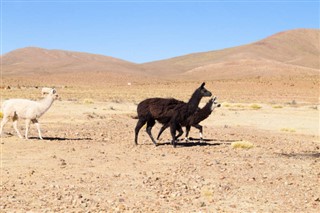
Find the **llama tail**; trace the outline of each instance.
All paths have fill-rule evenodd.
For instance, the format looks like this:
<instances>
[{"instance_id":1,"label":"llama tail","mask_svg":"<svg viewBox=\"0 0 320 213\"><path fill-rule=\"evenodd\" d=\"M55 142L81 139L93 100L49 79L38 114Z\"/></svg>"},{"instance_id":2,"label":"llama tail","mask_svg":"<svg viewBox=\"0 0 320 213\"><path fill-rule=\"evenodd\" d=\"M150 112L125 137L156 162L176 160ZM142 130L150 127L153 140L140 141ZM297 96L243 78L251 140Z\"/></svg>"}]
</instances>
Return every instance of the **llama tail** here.
<instances>
[{"instance_id":1,"label":"llama tail","mask_svg":"<svg viewBox=\"0 0 320 213\"><path fill-rule=\"evenodd\" d=\"M133 119L138 119L138 116L136 115L131 115L130 117Z\"/></svg>"}]
</instances>

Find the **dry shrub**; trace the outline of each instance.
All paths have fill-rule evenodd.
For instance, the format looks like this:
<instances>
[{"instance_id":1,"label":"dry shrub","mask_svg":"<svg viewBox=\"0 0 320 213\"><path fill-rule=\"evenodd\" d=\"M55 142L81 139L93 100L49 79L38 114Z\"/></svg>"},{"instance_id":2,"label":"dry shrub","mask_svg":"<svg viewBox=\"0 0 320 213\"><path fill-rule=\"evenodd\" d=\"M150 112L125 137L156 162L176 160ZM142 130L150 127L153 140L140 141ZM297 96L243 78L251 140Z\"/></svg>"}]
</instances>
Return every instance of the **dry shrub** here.
<instances>
[{"instance_id":1,"label":"dry shrub","mask_svg":"<svg viewBox=\"0 0 320 213\"><path fill-rule=\"evenodd\" d=\"M209 189L205 187L206 188L202 188L201 192L202 196L208 199L212 199L214 194L213 190Z\"/></svg>"},{"instance_id":2,"label":"dry shrub","mask_svg":"<svg viewBox=\"0 0 320 213\"><path fill-rule=\"evenodd\" d=\"M228 103L222 103L222 106L225 107L230 107L232 106Z\"/></svg>"},{"instance_id":3,"label":"dry shrub","mask_svg":"<svg viewBox=\"0 0 320 213\"><path fill-rule=\"evenodd\" d=\"M237 142L232 142L231 144L232 148L238 148L249 149L253 147L253 144L251 142L245 141L235 141Z\"/></svg>"},{"instance_id":4,"label":"dry shrub","mask_svg":"<svg viewBox=\"0 0 320 213\"><path fill-rule=\"evenodd\" d=\"M280 105L275 105L271 107L275 109L280 109L284 107Z\"/></svg>"},{"instance_id":5,"label":"dry shrub","mask_svg":"<svg viewBox=\"0 0 320 213\"><path fill-rule=\"evenodd\" d=\"M94 104L94 101L91 99L84 99L83 103L86 104Z\"/></svg>"},{"instance_id":6,"label":"dry shrub","mask_svg":"<svg viewBox=\"0 0 320 213\"><path fill-rule=\"evenodd\" d=\"M280 131L289 132L295 132L297 131L293 128L281 128Z\"/></svg>"},{"instance_id":7,"label":"dry shrub","mask_svg":"<svg viewBox=\"0 0 320 213\"><path fill-rule=\"evenodd\" d=\"M250 107L251 109L256 110L263 108L259 105L257 104L252 104Z\"/></svg>"}]
</instances>

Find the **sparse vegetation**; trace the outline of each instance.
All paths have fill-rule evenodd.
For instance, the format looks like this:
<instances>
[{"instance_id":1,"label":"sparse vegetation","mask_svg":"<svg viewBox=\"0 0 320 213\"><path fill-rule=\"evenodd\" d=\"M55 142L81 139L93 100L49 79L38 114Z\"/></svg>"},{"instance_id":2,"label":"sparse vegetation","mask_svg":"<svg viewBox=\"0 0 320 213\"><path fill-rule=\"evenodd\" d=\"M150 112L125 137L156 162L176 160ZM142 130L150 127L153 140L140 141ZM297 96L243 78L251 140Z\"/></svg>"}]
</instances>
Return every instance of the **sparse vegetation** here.
<instances>
[{"instance_id":1,"label":"sparse vegetation","mask_svg":"<svg viewBox=\"0 0 320 213\"><path fill-rule=\"evenodd\" d=\"M228 103L223 103L222 106L225 107L230 107L232 106Z\"/></svg>"},{"instance_id":2,"label":"sparse vegetation","mask_svg":"<svg viewBox=\"0 0 320 213\"><path fill-rule=\"evenodd\" d=\"M245 108L245 106L241 104L236 104L235 107L240 108Z\"/></svg>"},{"instance_id":3,"label":"sparse vegetation","mask_svg":"<svg viewBox=\"0 0 320 213\"><path fill-rule=\"evenodd\" d=\"M280 131L289 132L295 132L297 131L293 128L281 128Z\"/></svg>"},{"instance_id":4,"label":"sparse vegetation","mask_svg":"<svg viewBox=\"0 0 320 213\"><path fill-rule=\"evenodd\" d=\"M250 108L254 110L258 110L262 108L263 107L257 104L253 104L249 106L251 107Z\"/></svg>"},{"instance_id":5,"label":"sparse vegetation","mask_svg":"<svg viewBox=\"0 0 320 213\"><path fill-rule=\"evenodd\" d=\"M271 107L275 109L280 109L284 107L280 105L275 105Z\"/></svg>"},{"instance_id":6,"label":"sparse vegetation","mask_svg":"<svg viewBox=\"0 0 320 213\"><path fill-rule=\"evenodd\" d=\"M237 142L232 142L231 144L232 148L236 148L249 149L253 147L253 144L251 142L245 141L235 141Z\"/></svg>"},{"instance_id":7,"label":"sparse vegetation","mask_svg":"<svg viewBox=\"0 0 320 213\"><path fill-rule=\"evenodd\" d=\"M223 103L222 106L228 108L230 109L228 110L244 110L249 107L245 104L235 103L232 104L228 103Z\"/></svg>"},{"instance_id":8,"label":"sparse vegetation","mask_svg":"<svg viewBox=\"0 0 320 213\"><path fill-rule=\"evenodd\" d=\"M94 104L94 101L91 99L84 99L83 102L85 104Z\"/></svg>"},{"instance_id":9,"label":"sparse vegetation","mask_svg":"<svg viewBox=\"0 0 320 213\"><path fill-rule=\"evenodd\" d=\"M214 193L213 192L213 191L207 188L202 188L201 195L202 193L202 196L207 198L210 199L212 198Z\"/></svg>"}]
</instances>

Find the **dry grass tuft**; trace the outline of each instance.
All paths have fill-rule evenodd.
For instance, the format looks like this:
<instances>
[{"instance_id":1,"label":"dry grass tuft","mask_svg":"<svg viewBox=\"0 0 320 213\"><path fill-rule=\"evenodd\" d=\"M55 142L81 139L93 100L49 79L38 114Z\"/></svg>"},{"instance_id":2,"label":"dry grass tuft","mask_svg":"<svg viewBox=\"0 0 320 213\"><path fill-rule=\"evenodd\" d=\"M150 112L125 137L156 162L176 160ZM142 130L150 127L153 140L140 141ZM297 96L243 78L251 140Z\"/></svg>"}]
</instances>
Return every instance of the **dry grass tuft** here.
<instances>
[{"instance_id":1,"label":"dry grass tuft","mask_svg":"<svg viewBox=\"0 0 320 213\"><path fill-rule=\"evenodd\" d=\"M254 110L258 110L262 108L260 105L256 104L253 104L249 107Z\"/></svg>"},{"instance_id":2,"label":"dry grass tuft","mask_svg":"<svg viewBox=\"0 0 320 213\"><path fill-rule=\"evenodd\" d=\"M0 113L0 119L4 118L3 117L3 113L1 111Z\"/></svg>"},{"instance_id":3,"label":"dry grass tuft","mask_svg":"<svg viewBox=\"0 0 320 213\"><path fill-rule=\"evenodd\" d=\"M83 102L85 104L94 104L94 101L91 99L84 99Z\"/></svg>"},{"instance_id":4,"label":"dry grass tuft","mask_svg":"<svg viewBox=\"0 0 320 213\"><path fill-rule=\"evenodd\" d=\"M280 131L289 132L295 132L297 131L293 128L281 128Z\"/></svg>"},{"instance_id":5,"label":"dry grass tuft","mask_svg":"<svg viewBox=\"0 0 320 213\"><path fill-rule=\"evenodd\" d=\"M275 109L280 109L284 107L280 105L275 105L271 107Z\"/></svg>"},{"instance_id":6,"label":"dry grass tuft","mask_svg":"<svg viewBox=\"0 0 320 213\"><path fill-rule=\"evenodd\" d=\"M222 103L222 106L225 107L230 107L232 106L228 103Z\"/></svg>"},{"instance_id":7,"label":"dry grass tuft","mask_svg":"<svg viewBox=\"0 0 320 213\"><path fill-rule=\"evenodd\" d=\"M206 188L202 188L201 192L202 196L208 199L211 199L213 197L214 193L212 190Z\"/></svg>"},{"instance_id":8,"label":"dry grass tuft","mask_svg":"<svg viewBox=\"0 0 320 213\"><path fill-rule=\"evenodd\" d=\"M253 144L251 142L245 141L235 141L237 142L232 142L231 144L232 148L238 148L249 149L253 147Z\"/></svg>"}]
</instances>

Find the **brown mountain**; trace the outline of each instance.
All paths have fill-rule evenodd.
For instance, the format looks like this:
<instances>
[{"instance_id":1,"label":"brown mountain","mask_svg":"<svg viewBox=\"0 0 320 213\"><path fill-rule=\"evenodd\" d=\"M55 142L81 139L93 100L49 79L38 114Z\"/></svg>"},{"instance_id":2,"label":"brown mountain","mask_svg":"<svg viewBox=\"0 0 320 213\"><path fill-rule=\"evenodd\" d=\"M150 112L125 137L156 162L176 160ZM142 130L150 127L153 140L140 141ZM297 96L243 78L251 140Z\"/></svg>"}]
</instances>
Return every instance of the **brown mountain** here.
<instances>
[{"instance_id":1,"label":"brown mountain","mask_svg":"<svg viewBox=\"0 0 320 213\"><path fill-rule=\"evenodd\" d=\"M320 62L320 30L306 29L297 29L278 33L260 41L251 44L215 51L196 53L178 57L142 64L143 67L152 74L160 73L168 75L177 74L181 77L200 78L229 78L248 77L265 76L308 75L319 74Z\"/></svg>"},{"instance_id":2,"label":"brown mountain","mask_svg":"<svg viewBox=\"0 0 320 213\"><path fill-rule=\"evenodd\" d=\"M102 72L119 73L119 74L140 72L140 69L136 64L122 60L106 56L101 55L78 52L58 50L51 50L33 47L26 47L28 48L17 49L2 56L2 63L3 75L15 75L38 74L45 73L52 74L80 72L78 73L87 72Z\"/></svg>"},{"instance_id":3,"label":"brown mountain","mask_svg":"<svg viewBox=\"0 0 320 213\"><path fill-rule=\"evenodd\" d=\"M98 80L103 73L103 76L117 76L117 79L127 76L134 76L136 79L146 75L161 78L171 78L175 76L181 79L209 79L242 78L262 76L285 76L318 75L320 67L320 30L310 29L297 29L278 33L260 41L245 45L216 51L196 53L158 61L142 64L137 64L122 60L106 56L86 53L57 50L51 50L32 47L18 49L2 56L2 76L28 75L31 74L37 75L42 74L69 74L74 75L75 72L84 80L88 78L88 73L92 74L97 73Z\"/></svg>"}]
</instances>

